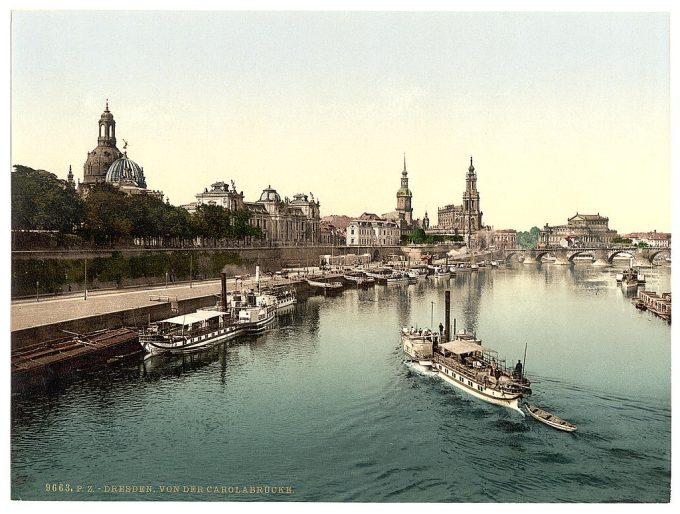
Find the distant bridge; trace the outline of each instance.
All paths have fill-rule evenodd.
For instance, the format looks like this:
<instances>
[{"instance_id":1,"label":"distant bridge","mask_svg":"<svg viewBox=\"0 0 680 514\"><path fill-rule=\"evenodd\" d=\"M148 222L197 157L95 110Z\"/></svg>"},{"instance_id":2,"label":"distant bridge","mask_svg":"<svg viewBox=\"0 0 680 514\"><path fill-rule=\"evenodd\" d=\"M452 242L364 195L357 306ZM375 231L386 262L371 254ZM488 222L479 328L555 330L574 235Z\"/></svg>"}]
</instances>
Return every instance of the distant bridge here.
<instances>
[{"instance_id":1,"label":"distant bridge","mask_svg":"<svg viewBox=\"0 0 680 514\"><path fill-rule=\"evenodd\" d=\"M506 261L514 259L520 261L525 261L528 259L535 261L540 262L544 256L549 254L555 258L555 264L566 264L573 263L576 257L589 255L594 258L594 264L599 265L611 265L614 258L618 255L625 254L631 256L637 265L648 266L652 265L654 260L660 255L664 254L671 257L671 248L609 247L577 248L549 247L538 249L523 249L519 248L505 249L504 254L504 258Z\"/></svg>"}]
</instances>

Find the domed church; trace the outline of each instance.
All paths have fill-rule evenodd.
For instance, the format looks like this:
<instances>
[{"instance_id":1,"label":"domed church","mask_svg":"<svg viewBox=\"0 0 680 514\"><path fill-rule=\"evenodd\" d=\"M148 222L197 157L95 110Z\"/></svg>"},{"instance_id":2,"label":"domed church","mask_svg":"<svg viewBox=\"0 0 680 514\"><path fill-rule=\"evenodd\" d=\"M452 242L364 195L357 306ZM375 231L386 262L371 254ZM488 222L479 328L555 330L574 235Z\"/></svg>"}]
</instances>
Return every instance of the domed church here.
<instances>
[{"instance_id":1,"label":"domed church","mask_svg":"<svg viewBox=\"0 0 680 514\"><path fill-rule=\"evenodd\" d=\"M115 135L116 125L113 115L110 111L107 99L105 109L100 118L99 122L98 145L88 155L84 167L84 180L78 184L78 190L85 195L94 184L107 182L111 184L128 194L150 194L163 200L163 192L147 189L143 168L127 156L127 143L124 139L124 153L117 148Z\"/></svg>"}]
</instances>

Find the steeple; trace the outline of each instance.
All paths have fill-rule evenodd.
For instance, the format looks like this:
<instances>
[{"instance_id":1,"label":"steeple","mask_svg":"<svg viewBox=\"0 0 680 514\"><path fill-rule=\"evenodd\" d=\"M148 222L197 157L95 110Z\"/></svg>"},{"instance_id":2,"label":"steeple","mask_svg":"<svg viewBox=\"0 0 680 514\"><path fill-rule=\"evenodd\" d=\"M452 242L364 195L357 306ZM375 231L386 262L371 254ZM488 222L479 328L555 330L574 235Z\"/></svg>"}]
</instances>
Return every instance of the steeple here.
<instances>
[{"instance_id":1,"label":"steeple","mask_svg":"<svg viewBox=\"0 0 680 514\"><path fill-rule=\"evenodd\" d=\"M70 187L75 188L75 183L71 165L69 165L69 171L67 177L67 181Z\"/></svg>"},{"instance_id":2,"label":"steeple","mask_svg":"<svg viewBox=\"0 0 680 514\"><path fill-rule=\"evenodd\" d=\"M468 170L470 173L474 173L475 169L473 165L473 159L471 155L470 160L470 165L468 169Z\"/></svg>"},{"instance_id":3,"label":"steeple","mask_svg":"<svg viewBox=\"0 0 680 514\"><path fill-rule=\"evenodd\" d=\"M412 209L411 205L412 193L408 187L408 175L406 165L405 153L404 152L403 163L403 169L401 175L401 186L397 193L397 206L396 210L399 215L399 218L404 221L402 228L405 230L405 227L410 227L412 223Z\"/></svg>"},{"instance_id":4,"label":"steeple","mask_svg":"<svg viewBox=\"0 0 680 514\"><path fill-rule=\"evenodd\" d=\"M403 170L401 174L402 175L401 182L401 188L404 189L408 189L408 175L406 167L405 152L404 154L404 165Z\"/></svg>"}]
</instances>

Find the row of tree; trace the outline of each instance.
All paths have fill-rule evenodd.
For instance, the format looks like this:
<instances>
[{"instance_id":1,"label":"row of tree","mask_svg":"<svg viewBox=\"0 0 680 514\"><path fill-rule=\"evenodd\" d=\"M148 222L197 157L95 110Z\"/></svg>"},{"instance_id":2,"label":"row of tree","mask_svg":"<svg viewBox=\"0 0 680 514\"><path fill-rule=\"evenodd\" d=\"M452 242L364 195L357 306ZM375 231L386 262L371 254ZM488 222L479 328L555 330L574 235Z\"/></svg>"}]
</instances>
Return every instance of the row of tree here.
<instances>
[{"instance_id":1,"label":"row of tree","mask_svg":"<svg viewBox=\"0 0 680 514\"><path fill-rule=\"evenodd\" d=\"M262 237L261 229L250 225L250 213L243 211L231 212L217 205L200 205L193 215L183 208L173 206L152 195L127 195L108 183L96 184L84 198L66 182L52 173L16 164L12 176L11 182L12 190L12 229L18 231L44 231L78 235L92 243L102 245L126 244L136 239L147 245L162 240L164 244L188 242L199 236L213 240L240 240Z\"/></svg>"},{"instance_id":2,"label":"row of tree","mask_svg":"<svg viewBox=\"0 0 680 514\"><path fill-rule=\"evenodd\" d=\"M402 235L401 240L402 244L434 244L449 241L459 242L463 241L463 237L459 235L429 235L421 228L416 227L407 234Z\"/></svg>"}]
</instances>

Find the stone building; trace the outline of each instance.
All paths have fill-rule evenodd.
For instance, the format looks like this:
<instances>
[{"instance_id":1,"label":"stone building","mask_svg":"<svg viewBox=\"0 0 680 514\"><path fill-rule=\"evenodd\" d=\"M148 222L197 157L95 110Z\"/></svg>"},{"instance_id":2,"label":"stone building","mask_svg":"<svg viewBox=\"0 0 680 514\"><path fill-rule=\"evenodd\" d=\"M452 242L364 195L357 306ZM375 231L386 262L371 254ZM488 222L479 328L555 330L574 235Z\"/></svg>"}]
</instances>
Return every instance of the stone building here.
<instances>
[{"instance_id":1,"label":"stone building","mask_svg":"<svg viewBox=\"0 0 680 514\"><path fill-rule=\"evenodd\" d=\"M437 225L429 229L427 233L440 234L448 234L470 236L483 228L482 219L483 213L480 208L480 197L477 187L477 177L473 163L472 156L466 177L466 188L463 194L463 201L462 205L456 205L450 204L438 209L438 216Z\"/></svg>"},{"instance_id":2,"label":"stone building","mask_svg":"<svg viewBox=\"0 0 680 514\"><path fill-rule=\"evenodd\" d=\"M264 243L279 245L301 245L308 244L312 245L321 243L320 218L320 202L314 199L312 194L308 195L302 193L294 195L292 200L287 197L283 201L277 191L269 186L263 190L258 201L254 202L246 202L242 191L238 192L232 179L230 189L229 184L223 181L213 183L209 189L205 188L203 192L195 195L196 201L182 207L195 214L198 205L217 205L231 211L247 211L251 214L250 224L262 230Z\"/></svg>"},{"instance_id":3,"label":"stone building","mask_svg":"<svg viewBox=\"0 0 680 514\"><path fill-rule=\"evenodd\" d=\"M655 230L651 232L636 232L622 235L621 237L631 239L633 245L643 243L653 248L669 248L671 245L671 233L659 232Z\"/></svg>"},{"instance_id":4,"label":"stone building","mask_svg":"<svg viewBox=\"0 0 680 514\"><path fill-rule=\"evenodd\" d=\"M602 216L598 213L594 215L590 214L579 214L578 211L575 215L568 219L566 225L550 226L546 223L540 233L539 240L539 245L542 247L560 246L565 247L575 246L582 247L607 247L612 245L612 239L618 237L617 231L613 230L608 227L608 218Z\"/></svg>"},{"instance_id":5,"label":"stone building","mask_svg":"<svg viewBox=\"0 0 680 514\"><path fill-rule=\"evenodd\" d=\"M121 152L116 145L117 141L115 136L116 124L113 115L109 110L108 100L99 121L98 144L87 156L84 166L84 172L83 181L78 183L78 190L85 195L94 184L103 183L110 183L127 194L148 194L163 200L163 192L156 190L148 190L143 168L127 156L127 151ZM69 168L69 182L73 179ZM123 148L127 148L126 141Z\"/></svg>"},{"instance_id":6,"label":"stone building","mask_svg":"<svg viewBox=\"0 0 680 514\"><path fill-rule=\"evenodd\" d=\"M346 231L346 242L347 246L396 246L400 245L401 231L400 225L395 222L383 219L372 213L363 213L360 217L350 222Z\"/></svg>"},{"instance_id":7,"label":"stone building","mask_svg":"<svg viewBox=\"0 0 680 514\"><path fill-rule=\"evenodd\" d=\"M345 230L330 223L322 219L320 223L320 241L322 245L336 246L345 245L346 241L345 236Z\"/></svg>"}]
</instances>

